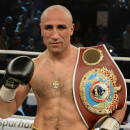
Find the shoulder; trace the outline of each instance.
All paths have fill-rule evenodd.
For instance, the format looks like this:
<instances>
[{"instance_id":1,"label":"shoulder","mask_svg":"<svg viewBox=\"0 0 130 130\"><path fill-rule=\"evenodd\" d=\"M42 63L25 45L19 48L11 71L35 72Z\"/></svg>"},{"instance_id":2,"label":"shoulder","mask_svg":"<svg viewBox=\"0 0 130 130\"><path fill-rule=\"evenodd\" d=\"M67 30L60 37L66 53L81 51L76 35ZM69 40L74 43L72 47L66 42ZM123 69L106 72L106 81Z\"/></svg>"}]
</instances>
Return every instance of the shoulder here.
<instances>
[{"instance_id":1,"label":"shoulder","mask_svg":"<svg viewBox=\"0 0 130 130\"><path fill-rule=\"evenodd\" d=\"M81 43L79 43L80 47L84 47L85 46Z\"/></svg>"},{"instance_id":2,"label":"shoulder","mask_svg":"<svg viewBox=\"0 0 130 130\"><path fill-rule=\"evenodd\" d=\"M32 60L34 63L34 65L39 65L47 59L46 52L45 50L44 52L40 54L40 55L35 58L32 59Z\"/></svg>"},{"instance_id":3,"label":"shoulder","mask_svg":"<svg viewBox=\"0 0 130 130\"><path fill-rule=\"evenodd\" d=\"M72 55L71 54L73 60L74 58L76 60L77 59L78 51L79 48L75 46L72 45L72 51L71 49Z\"/></svg>"},{"instance_id":4,"label":"shoulder","mask_svg":"<svg viewBox=\"0 0 130 130\"><path fill-rule=\"evenodd\" d=\"M73 45L71 45L72 49L72 52L76 52L78 49L79 48Z\"/></svg>"}]
</instances>

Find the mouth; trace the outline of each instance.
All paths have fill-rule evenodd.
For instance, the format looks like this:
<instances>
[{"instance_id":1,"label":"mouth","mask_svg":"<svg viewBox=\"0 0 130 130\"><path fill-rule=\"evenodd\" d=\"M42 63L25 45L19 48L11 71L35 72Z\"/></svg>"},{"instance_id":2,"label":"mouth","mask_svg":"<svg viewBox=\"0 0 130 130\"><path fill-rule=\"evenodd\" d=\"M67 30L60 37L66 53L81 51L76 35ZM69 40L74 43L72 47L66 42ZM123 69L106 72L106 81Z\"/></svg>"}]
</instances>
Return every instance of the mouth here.
<instances>
[{"instance_id":1,"label":"mouth","mask_svg":"<svg viewBox=\"0 0 130 130\"><path fill-rule=\"evenodd\" d=\"M60 42L52 42L51 45L54 46L58 46L62 43Z\"/></svg>"},{"instance_id":2,"label":"mouth","mask_svg":"<svg viewBox=\"0 0 130 130\"><path fill-rule=\"evenodd\" d=\"M60 42L53 42L50 44L60 44Z\"/></svg>"}]
</instances>

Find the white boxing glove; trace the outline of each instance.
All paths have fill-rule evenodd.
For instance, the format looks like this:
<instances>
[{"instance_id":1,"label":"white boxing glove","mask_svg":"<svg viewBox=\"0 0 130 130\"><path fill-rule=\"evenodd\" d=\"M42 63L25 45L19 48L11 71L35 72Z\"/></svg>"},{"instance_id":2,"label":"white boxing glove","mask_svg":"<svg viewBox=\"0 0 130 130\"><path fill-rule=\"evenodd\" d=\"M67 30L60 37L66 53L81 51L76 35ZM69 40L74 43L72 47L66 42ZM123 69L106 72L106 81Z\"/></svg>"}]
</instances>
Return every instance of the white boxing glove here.
<instances>
[{"instance_id":1,"label":"white boxing glove","mask_svg":"<svg viewBox=\"0 0 130 130\"><path fill-rule=\"evenodd\" d=\"M108 117L100 127L99 130L119 130L120 126L120 124L118 120L114 117L109 117L109 119Z\"/></svg>"}]
</instances>

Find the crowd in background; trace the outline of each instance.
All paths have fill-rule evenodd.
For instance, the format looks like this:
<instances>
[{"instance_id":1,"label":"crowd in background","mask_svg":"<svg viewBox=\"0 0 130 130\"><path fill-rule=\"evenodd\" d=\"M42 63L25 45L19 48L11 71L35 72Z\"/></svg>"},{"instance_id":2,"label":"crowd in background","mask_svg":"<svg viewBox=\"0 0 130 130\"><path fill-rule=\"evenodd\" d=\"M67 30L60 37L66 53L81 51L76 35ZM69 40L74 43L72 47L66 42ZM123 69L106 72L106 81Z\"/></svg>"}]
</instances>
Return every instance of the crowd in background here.
<instances>
[{"instance_id":1,"label":"crowd in background","mask_svg":"<svg viewBox=\"0 0 130 130\"><path fill-rule=\"evenodd\" d=\"M101 0L97 3L93 3L93 5L89 5L84 7L81 0L69 1L71 0L43 0L45 1L39 0L12 0L8 1L4 0L0 4L1 8L0 15L1 19L0 20L0 49L7 50L15 50L28 51L43 52L46 48L43 42L43 39L41 33L39 24L41 15L45 8L53 4L61 4L67 7L71 12L74 18L75 28L73 36L71 38L71 44L78 47L83 47L81 46L88 47L103 44L105 44L108 49L111 48L111 56L130 56L130 37L129 39L130 28L130 0L125 1L123 0ZM108 11L108 24L107 28L102 25L96 25L96 19L97 11ZM0 54L0 69L4 69L7 65L7 59L12 59L19 55L10 55ZM32 56L31 58L36 57Z\"/></svg>"},{"instance_id":2,"label":"crowd in background","mask_svg":"<svg viewBox=\"0 0 130 130\"><path fill-rule=\"evenodd\" d=\"M4 0L0 2L0 49L5 50L18 50L25 51L42 52L46 50L46 46L44 44L39 24L41 15L45 8L51 5L56 4L64 5L69 9L73 16L75 25L74 35L71 37L71 44L78 47L88 47L98 45L105 44L108 50L112 56L119 56L130 57L130 0L106 0L92 1L95 3L90 3L86 5L80 0L20 0ZM97 11L108 11L108 25L109 26L105 27L101 25L96 26L96 19ZM20 55L8 54L0 54L0 70L4 70L11 60ZM116 61L123 74L126 79L130 79L130 74L128 73L130 70L130 62L124 62ZM30 116L35 116L34 110L32 115L29 108L36 110L36 103L27 107L30 112ZM130 95L130 85L127 83L127 91L129 97ZM0 76L0 84L3 84L4 81L2 80L3 76ZM23 106L26 106L27 99L23 102ZM33 58L36 56L31 56L29 57ZM24 112L26 113L26 109Z\"/></svg>"}]
</instances>

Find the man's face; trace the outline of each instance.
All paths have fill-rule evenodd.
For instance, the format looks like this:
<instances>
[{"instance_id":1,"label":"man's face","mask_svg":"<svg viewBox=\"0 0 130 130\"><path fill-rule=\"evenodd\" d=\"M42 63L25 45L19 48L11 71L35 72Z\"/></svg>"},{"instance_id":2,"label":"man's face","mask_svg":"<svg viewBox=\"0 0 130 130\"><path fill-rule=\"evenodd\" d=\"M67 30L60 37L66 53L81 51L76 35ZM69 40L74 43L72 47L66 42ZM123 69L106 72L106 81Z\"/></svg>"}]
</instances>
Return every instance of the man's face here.
<instances>
[{"instance_id":1,"label":"man's face","mask_svg":"<svg viewBox=\"0 0 130 130\"><path fill-rule=\"evenodd\" d=\"M1 42L4 43L6 42L4 41L6 41L4 37L1 37Z\"/></svg>"},{"instance_id":2,"label":"man's face","mask_svg":"<svg viewBox=\"0 0 130 130\"><path fill-rule=\"evenodd\" d=\"M105 41L107 40L107 36L102 36L102 40Z\"/></svg>"},{"instance_id":3,"label":"man's face","mask_svg":"<svg viewBox=\"0 0 130 130\"><path fill-rule=\"evenodd\" d=\"M99 28L99 32L100 30L102 33L103 29L103 26L100 26Z\"/></svg>"},{"instance_id":4,"label":"man's face","mask_svg":"<svg viewBox=\"0 0 130 130\"><path fill-rule=\"evenodd\" d=\"M18 32L14 31L14 37L17 37L18 36Z\"/></svg>"},{"instance_id":5,"label":"man's face","mask_svg":"<svg viewBox=\"0 0 130 130\"><path fill-rule=\"evenodd\" d=\"M16 40L17 43L21 43L21 40L18 36Z\"/></svg>"},{"instance_id":6,"label":"man's face","mask_svg":"<svg viewBox=\"0 0 130 130\"><path fill-rule=\"evenodd\" d=\"M81 39L80 37L76 36L75 35L74 41L75 43L79 43Z\"/></svg>"},{"instance_id":7,"label":"man's face","mask_svg":"<svg viewBox=\"0 0 130 130\"><path fill-rule=\"evenodd\" d=\"M80 23L81 22L77 21L75 22L75 26L80 28Z\"/></svg>"},{"instance_id":8,"label":"man's face","mask_svg":"<svg viewBox=\"0 0 130 130\"><path fill-rule=\"evenodd\" d=\"M2 35L5 35L6 33L6 29L2 29L1 32Z\"/></svg>"},{"instance_id":9,"label":"man's face","mask_svg":"<svg viewBox=\"0 0 130 130\"><path fill-rule=\"evenodd\" d=\"M65 50L70 43L70 37L73 33L74 28L74 24L72 24L72 22L70 18L64 11L60 10L61 11L57 10L53 10L49 11L43 16L41 21L42 21L40 25L42 34L43 36L43 40L45 44L50 51L54 53L59 53Z\"/></svg>"},{"instance_id":10,"label":"man's face","mask_svg":"<svg viewBox=\"0 0 130 130\"><path fill-rule=\"evenodd\" d=\"M29 43L30 46L33 46L34 45L34 41L32 40L30 40Z\"/></svg>"},{"instance_id":11,"label":"man's face","mask_svg":"<svg viewBox=\"0 0 130 130\"><path fill-rule=\"evenodd\" d=\"M7 19L7 24L10 24L12 21L12 19L10 18Z\"/></svg>"}]
</instances>

